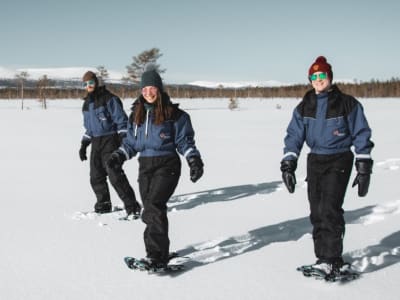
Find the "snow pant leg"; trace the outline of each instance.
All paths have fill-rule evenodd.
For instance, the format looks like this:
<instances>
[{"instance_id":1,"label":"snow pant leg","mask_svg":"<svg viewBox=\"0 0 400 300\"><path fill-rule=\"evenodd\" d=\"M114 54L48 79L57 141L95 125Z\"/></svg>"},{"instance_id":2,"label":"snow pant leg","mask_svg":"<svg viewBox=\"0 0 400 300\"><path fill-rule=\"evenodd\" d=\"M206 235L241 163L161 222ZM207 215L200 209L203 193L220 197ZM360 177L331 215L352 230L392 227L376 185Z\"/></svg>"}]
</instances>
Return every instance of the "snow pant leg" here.
<instances>
[{"instance_id":1,"label":"snow pant leg","mask_svg":"<svg viewBox=\"0 0 400 300\"><path fill-rule=\"evenodd\" d=\"M307 177L308 187L308 196L311 210L310 219L313 226L314 252L317 258L324 261L332 261L341 259L343 248L343 239L345 231L345 227L344 212L342 208L343 203L352 168L353 155L350 151L342 154L328 155L320 155L310 154L308 157Z\"/></svg>"},{"instance_id":2,"label":"snow pant leg","mask_svg":"<svg viewBox=\"0 0 400 300\"><path fill-rule=\"evenodd\" d=\"M91 186L96 196L97 200L97 204L101 207L103 203L110 203L110 195L108 185L106 179L107 173L103 164L102 155L100 149L97 149L96 144L93 143L91 152L90 163L90 180Z\"/></svg>"},{"instance_id":3,"label":"snow pant leg","mask_svg":"<svg viewBox=\"0 0 400 300\"><path fill-rule=\"evenodd\" d=\"M181 163L178 155L164 157L143 157L139 158L139 187L144 209L142 216L142 220L146 224L146 228L144 232L144 241L147 254L148 257L164 262L168 262L169 247L170 243L168 233L167 202L172 195L176 187L180 177Z\"/></svg>"},{"instance_id":4,"label":"snow pant leg","mask_svg":"<svg viewBox=\"0 0 400 300\"><path fill-rule=\"evenodd\" d=\"M111 153L119 147L119 140L117 134L113 134L111 135L96 137L92 138L91 154L90 161L90 180L92 188L96 196L97 200L95 207L99 208L101 211L103 207L111 207L111 202L109 189L107 179L108 172L106 168L106 159L108 159ZM105 206L104 203L108 203Z\"/></svg>"},{"instance_id":5,"label":"snow pant leg","mask_svg":"<svg viewBox=\"0 0 400 300\"><path fill-rule=\"evenodd\" d=\"M132 211L134 207L138 205L134 191L130 184L126 175L122 168L116 169L112 169L106 168L109 178L111 184L124 204L126 211ZM110 155L106 155L105 160L107 160Z\"/></svg>"}]
</instances>

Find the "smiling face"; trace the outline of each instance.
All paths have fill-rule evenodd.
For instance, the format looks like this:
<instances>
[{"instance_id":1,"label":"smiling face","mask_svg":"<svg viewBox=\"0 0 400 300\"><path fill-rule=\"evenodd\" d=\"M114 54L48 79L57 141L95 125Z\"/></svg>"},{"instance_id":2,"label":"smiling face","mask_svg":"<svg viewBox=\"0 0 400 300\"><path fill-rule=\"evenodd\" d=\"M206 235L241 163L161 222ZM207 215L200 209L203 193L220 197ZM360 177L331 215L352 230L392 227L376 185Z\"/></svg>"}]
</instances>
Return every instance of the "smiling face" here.
<instances>
[{"instance_id":1,"label":"smiling face","mask_svg":"<svg viewBox=\"0 0 400 300\"><path fill-rule=\"evenodd\" d=\"M319 93L325 92L330 88L331 84L330 80L326 72L314 72L310 77L311 83L313 87L315 90L316 94L321 94Z\"/></svg>"},{"instance_id":2,"label":"smiling face","mask_svg":"<svg viewBox=\"0 0 400 300\"><path fill-rule=\"evenodd\" d=\"M142 94L146 101L150 103L154 103L157 99L158 95L158 88L154 86L144 86L146 87L142 88Z\"/></svg>"}]
</instances>

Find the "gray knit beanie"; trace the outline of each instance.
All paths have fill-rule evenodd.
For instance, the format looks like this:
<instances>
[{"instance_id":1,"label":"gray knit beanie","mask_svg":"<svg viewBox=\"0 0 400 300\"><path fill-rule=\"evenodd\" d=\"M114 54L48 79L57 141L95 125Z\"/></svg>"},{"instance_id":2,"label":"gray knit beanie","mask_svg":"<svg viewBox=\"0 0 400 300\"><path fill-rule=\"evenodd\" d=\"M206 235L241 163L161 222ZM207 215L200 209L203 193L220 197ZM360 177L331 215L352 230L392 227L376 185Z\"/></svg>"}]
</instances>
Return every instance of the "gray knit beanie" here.
<instances>
[{"instance_id":1,"label":"gray knit beanie","mask_svg":"<svg viewBox=\"0 0 400 300\"><path fill-rule=\"evenodd\" d=\"M163 89L163 85L161 77L155 69L154 66L151 65L146 67L144 72L141 77L141 80L140 87L143 88L147 86L153 86L157 87L162 93Z\"/></svg>"}]
</instances>

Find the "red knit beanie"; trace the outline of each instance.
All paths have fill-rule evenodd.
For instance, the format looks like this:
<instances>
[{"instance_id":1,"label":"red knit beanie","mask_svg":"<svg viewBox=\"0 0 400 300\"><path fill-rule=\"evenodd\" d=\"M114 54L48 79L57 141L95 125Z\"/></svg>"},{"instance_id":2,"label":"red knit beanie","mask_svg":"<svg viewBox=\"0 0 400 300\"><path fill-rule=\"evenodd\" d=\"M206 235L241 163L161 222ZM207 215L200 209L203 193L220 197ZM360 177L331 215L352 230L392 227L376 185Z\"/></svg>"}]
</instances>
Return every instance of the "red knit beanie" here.
<instances>
[{"instance_id":1,"label":"red knit beanie","mask_svg":"<svg viewBox=\"0 0 400 300\"><path fill-rule=\"evenodd\" d=\"M333 78L332 68L331 66L327 61L327 59L323 56L319 56L315 61L310 67L308 72L308 76L311 76L313 73L318 72L326 72L331 82Z\"/></svg>"}]
</instances>

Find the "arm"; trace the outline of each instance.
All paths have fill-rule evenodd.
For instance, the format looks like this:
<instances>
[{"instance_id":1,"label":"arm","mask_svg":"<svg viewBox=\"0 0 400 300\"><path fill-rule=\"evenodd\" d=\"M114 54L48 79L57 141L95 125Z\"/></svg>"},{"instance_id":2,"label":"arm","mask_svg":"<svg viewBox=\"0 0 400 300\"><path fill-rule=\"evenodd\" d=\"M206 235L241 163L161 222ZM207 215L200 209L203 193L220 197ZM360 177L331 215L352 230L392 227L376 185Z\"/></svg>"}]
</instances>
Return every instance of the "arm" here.
<instances>
[{"instance_id":1,"label":"arm","mask_svg":"<svg viewBox=\"0 0 400 300\"><path fill-rule=\"evenodd\" d=\"M135 129L136 125L131 122L129 122L127 130L127 134L125 138L122 141L121 145L117 151L122 154L124 155L125 159L126 160L130 159L135 156L136 156L137 152L135 149L136 140L135 133Z\"/></svg>"},{"instance_id":2,"label":"arm","mask_svg":"<svg viewBox=\"0 0 400 300\"><path fill-rule=\"evenodd\" d=\"M299 156L305 140L305 127L303 121L303 119L296 108L293 113L292 118L288 126L287 131L286 137L284 139L284 145L285 143L283 160L296 160Z\"/></svg>"},{"instance_id":3,"label":"arm","mask_svg":"<svg viewBox=\"0 0 400 300\"><path fill-rule=\"evenodd\" d=\"M79 150L79 156L81 161L83 161L87 160L87 148L90 144L91 142L92 134L90 130L89 121L89 115L88 111L84 112L83 113L84 123L85 131L84 135L82 137L81 142L81 146Z\"/></svg>"},{"instance_id":4,"label":"arm","mask_svg":"<svg viewBox=\"0 0 400 300\"><path fill-rule=\"evenodd\" d=\"M178 152L186 158L190 169L190 178L192 182L196 182L203 175L204 169L203 170L204 165L201 158L200 154L195 145L194 136L194 132L189 115L184 113L174 122L175 136L175 143L177 147Z\"/></svg>"},{"instance_id":5,"label":"arm","mask_svg":"<svg viewBox=\"0 0 400 300\"><path fill-rule=\"evenodd\" d=\"M194 132L189 115L187 113L183 113L174 123L175 138L175 142L177 149L177 151L187 159L193 156L197 156L200 157L200 154L195 145L194 136Z\"/></svg>"},{"instance_id":6,"label":"arm","mask_svg":"<svg viewBox=\"0 0 400 300\"><path fill-rule=\"evenodd\" d=\"M285 147L284 148L284 155L282 160L280 169L282 173L282 178L285 185L290 193L294 193L295 189L296 182L295 171L297 167L297 160L300 154L305 138L305 129L303 119L296 108L293 113L292 118L288 126L287 130L287 134L284 140Z\"/></svg>"},{"instance_id":7,"label":"arm","mask_svg":"<svg viewBox=\"0 0 400 300\"><path fill-rule=\"evenodd\" d=\"M356 159L371 159L371 154L370 156L371 151L375 144L371 140L371 130L365 117L363 109L360 103L358 103L347 117L348 121L349 129L352 139L356 155Z\"/></svg>"},{"instance_id":8,"label":"arm","mask_svg":"<svg viewBox=\"0 0 400 300\"><path fill-rule=\"evenodd\" d=\"M126 135L127 131L127 126L128 118L123 108L123 105L121 101L118 97L114 96L107 103L107 108L111 116L113 123L116 124L118 134L121 134Z\"/></svg>"},{"instance_id":9,"label":"arm","mask_svg":"<svg viewBox=\"0 0 400 300\"><path fill-rule=\"evenodd\" d=\"M90 128L90 125L89 118L90 120L89 111L84 111L83 113L83 117L85 132L83 136L82 137L82 142L89 142L89 145L92 137L92 132Z\"/></svg>"},{"instance_id":10,"label":"arm","mask_svg":"<svg viewBox=\"0 0 400 300\"><path fill-rule=\"evenodd\" d=\"M370 154L374 144L371 140L371 130L369 126L363 111L362 105L359 103L357 103L352 112L348 116L349 131L352 137L355 153L356 160L355 164L357 172L356 177L351 187L358 185L358 195L362 197L366 196L368 192L370 181L371 172L372 174L373 161Z\"/></svg>"},{"instance_id":11,"label":"arm","mask_svg":"<svg viewBox=\"0 0 400 300\"><path fill-rule=\"evenodd\" d=\"M108 167L108 168L115 169L120 169L125 161L130 159L138 153L135 149L135 144L136 138L134 135L134 125L130 122L128 125L127 135L123 138L122 142L120 147L112 153L110 157L107 161L106 163Z\"/></svg>"}]
</instances>

